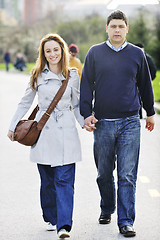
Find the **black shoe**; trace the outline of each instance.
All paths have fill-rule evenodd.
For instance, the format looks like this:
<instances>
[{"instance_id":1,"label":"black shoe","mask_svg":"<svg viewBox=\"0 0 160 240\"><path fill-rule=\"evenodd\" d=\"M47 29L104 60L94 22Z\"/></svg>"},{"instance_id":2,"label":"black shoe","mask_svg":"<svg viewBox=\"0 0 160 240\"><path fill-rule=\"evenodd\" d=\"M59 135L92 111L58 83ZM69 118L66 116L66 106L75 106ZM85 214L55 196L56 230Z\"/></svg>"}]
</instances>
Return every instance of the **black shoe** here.
<instances>
[{"instance_id":1,"label":"black shoe","mask_svg":"<svg viewBox=\"0 0 160 240\"><path fill-rule=\"evenodd\" d=\"M103 214L101 214L99 218L99 224L109 224L111 221L111 215Z\"/></svg>"},{"instance_id":2,"label":"black shoe","mask_svg":"<svg viewBox=\"0 0 160 240\"><path fill-rule=\"evenodd\" d=\"M136 233L134 229L132 228L134 227L128 226L124 226L120 228L120 233L124 235L123 236L127 237L131 237L136 236Z\"/></svg>"}]
</instances>

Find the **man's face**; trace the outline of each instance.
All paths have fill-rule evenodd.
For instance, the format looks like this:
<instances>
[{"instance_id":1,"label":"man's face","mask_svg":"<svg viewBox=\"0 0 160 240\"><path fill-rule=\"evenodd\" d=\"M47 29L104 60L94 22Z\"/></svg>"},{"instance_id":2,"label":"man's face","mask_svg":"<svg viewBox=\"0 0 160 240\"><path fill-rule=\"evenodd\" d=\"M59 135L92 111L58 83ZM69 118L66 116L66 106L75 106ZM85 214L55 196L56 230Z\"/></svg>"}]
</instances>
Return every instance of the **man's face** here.
<instances>
[{"instance_id":1,"label":"man's face","mask_svg":"<svg viewBox=\"0 0 160 240\"><path fill-rule=\"evenodd\" d=\"M107 24L106 27L106 31L108 34L109 39L112 45L117 45L121 46L124 42L126 38L126 35L128 32L129 27L127 26L126 25L124 21L120 19L112 19L107 27Z\"/></svg>"}]
</instances>

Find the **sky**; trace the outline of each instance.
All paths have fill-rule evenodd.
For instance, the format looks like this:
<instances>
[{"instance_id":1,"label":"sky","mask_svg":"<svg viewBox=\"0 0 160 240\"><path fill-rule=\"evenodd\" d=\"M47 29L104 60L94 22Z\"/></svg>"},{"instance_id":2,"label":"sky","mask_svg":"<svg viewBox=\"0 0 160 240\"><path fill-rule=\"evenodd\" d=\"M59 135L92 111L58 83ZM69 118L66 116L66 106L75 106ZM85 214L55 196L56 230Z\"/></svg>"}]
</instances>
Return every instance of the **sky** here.
<instances>
[{"instance_id":1,"label":"sky","mask_svg":"<svg viewBox=\"0 0 160 240\"><path fill-rule=\"evenodd\" d=\"M137 5L141 4L142 5L153 4L157 4L160 2L157 0L81 0L77 2L80 4L87 4L91 3L94 4L101 3L108 4L108 8L117 8L118 5L124 5L122 4L127 5L125 4L130 5Z\"/></svg>"},{"instance_id":2,"label":"sky","mask_svg":"<svg viewBox=\"0 0 160 240\"><path fill-rule=\"evenodd\" d=\"M126 4L128 5L133 4L131 5L136 4L134 5L139 4L143 5L152 4L157 4L160 2L157 0L113 0L108 4L107 8L110 9L114 9L118 7L118 5Z\"/></svg>"}]
</instances>

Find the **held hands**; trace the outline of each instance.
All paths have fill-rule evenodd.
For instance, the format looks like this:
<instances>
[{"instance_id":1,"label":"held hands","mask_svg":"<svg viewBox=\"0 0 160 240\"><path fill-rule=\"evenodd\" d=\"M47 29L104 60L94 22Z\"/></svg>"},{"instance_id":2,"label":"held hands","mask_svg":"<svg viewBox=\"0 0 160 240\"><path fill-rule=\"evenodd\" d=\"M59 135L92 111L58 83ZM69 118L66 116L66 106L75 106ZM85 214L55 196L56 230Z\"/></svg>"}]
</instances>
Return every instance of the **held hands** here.
<instances>
[{"instance_id":1,"label":"held hands","mask_svg":"<svg viewBox=\"0 0 160 240\"><path fill-rule=\"evenodd\" d=\"M146 124L145 128L151 132L154 128L155 123L154 120L154 116L150 116L146 118Z\"/></svg>"},{"instance_id":2,"label":"held hands","mask_svg":"<svg viewBox=\"0 0 160 240\"><path fill-rule=\"evenodd\" d=\"M7 135L11 141L14 141L14 132L13 132L9 130Z\"/></svg>"},{"instance_id":3,"label":"held hands","mask_svg":"<svg viewBox=\"0 0 160 240\"><path fill-rule=\"evenodd\" d=\"M84 122L84 127L87 131L92 132L95 128L96 130L95 123L96 123L99 121L92 115L88 117L87 117ZM155 123L154 120L154 116L150 116L146 118L146 129L151 132L154 128Z\"/></svg>"},{"instance_id":4,"label":"held hands","mask_svg":"<svg viewBox=\"0 0 160 240\"><path fill-rule=\"evenodd\" d=\"M92 132L95 128L96 130L95 123L96 123L99 121L92 115L88 117L87 117L84 122L84 126L83 126L87 131ZM155 123L154 120L154 116L150 116L146 118L146 129L147 129L151 132L154 128ZM14 132L9 130L7 135L11 141L14 141Z\"/></svg>"},{"instance_id":5,"label":"held hands","mask_svg":"<svg viewBox=\"0 0 160 240\"><path fill-rule=\"evenodd\" d=\"M84 122L84 127L87 131L92 132L95 128L96 130L95 123L96 123L99 121L92 115L88 117L87 117Z\"/></svg>"}]
</instances>

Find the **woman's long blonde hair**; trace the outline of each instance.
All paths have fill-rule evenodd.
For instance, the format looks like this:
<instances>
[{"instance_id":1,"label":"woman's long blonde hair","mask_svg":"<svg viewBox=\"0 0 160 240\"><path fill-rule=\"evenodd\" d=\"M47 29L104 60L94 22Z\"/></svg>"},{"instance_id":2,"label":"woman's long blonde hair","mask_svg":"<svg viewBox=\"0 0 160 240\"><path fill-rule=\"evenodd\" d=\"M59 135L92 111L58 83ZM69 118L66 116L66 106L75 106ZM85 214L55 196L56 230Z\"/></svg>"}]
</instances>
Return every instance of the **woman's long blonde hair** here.
<instances>
[{"instance_id":1,"label":"woman's long blonde hair","mask_svg":"<svg viewBox=\"0 0 160 240\"><path fill-rule=\"evenodd\" d=\"M30 83L32 89L35 89L35 83L37 83L37 80L38 76L41 76L41 74L46 64L48 63L45 57L44 52L44 44L49 41L53 40L59 43L59 44L61 48L62 53L62 57L60 61L61 63L61 67L62 73L66 79L68 75L69 63L69 54L68 47L66 43L58 34L50 33L46 35L41 39L39 49L39 55L37 59L36 63L33 69L32 68Z\"/></svg>"}]
</instances>

